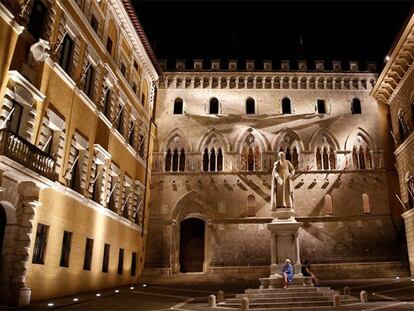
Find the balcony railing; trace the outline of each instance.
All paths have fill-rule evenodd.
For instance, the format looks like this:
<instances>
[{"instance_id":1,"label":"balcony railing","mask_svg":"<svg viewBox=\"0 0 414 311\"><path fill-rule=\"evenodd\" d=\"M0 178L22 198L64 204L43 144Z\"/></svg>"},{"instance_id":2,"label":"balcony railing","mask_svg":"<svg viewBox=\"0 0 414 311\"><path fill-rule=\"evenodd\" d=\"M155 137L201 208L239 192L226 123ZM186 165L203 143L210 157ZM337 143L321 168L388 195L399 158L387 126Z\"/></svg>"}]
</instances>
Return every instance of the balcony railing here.
<instances>
[{"instance_id":1,"label":"balcony railing","mask_svg":"<svg viewBox=\"0 0 414 311\"><path fill-rule=\"evenodd\" d=\"M40 174L53 181L57 180L58 175L55 171L56 161L51 156L25 140L10 131L6 128L0 130L0 155L4 155L17 162L25 167L34 171L35 172Z\"/></svg>"}]
</instances>

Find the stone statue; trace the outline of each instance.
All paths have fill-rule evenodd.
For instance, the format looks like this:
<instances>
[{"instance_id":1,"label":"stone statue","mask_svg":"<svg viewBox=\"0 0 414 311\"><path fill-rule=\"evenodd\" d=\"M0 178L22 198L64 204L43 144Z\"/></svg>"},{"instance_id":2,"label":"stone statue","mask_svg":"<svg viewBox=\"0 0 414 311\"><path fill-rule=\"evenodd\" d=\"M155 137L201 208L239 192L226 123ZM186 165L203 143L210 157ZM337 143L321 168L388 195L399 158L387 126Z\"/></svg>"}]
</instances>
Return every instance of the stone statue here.
<instances>
[{"instance_id":1,"label":"stone statue","mask_svg":"<svg viewBox=\"0 0 414 311\"><path fill-rule=\"evenodd\" d=\"M293 185L292 178L295 174L295 170L293 166L289 160L286 160L285 153L280 151L278 155L278 160L274 164L272 173L271 196L271 205L272 211L276 211L277 208L294 208L293 195Z\"/></svg>"},{"instance_id":2,"label":"stone statue","mask_svg":"<svg viewBox=\"0 0 414 311\"><path fill-rule=\"evenodd\" d=\"M30 48L29 61L30 65L39 64L37 63L43 62L45 61L48 56L49 58L50 45L48 41L41 39L39 39L39 41L33 44Z\"/></svg>"}]
</instances>

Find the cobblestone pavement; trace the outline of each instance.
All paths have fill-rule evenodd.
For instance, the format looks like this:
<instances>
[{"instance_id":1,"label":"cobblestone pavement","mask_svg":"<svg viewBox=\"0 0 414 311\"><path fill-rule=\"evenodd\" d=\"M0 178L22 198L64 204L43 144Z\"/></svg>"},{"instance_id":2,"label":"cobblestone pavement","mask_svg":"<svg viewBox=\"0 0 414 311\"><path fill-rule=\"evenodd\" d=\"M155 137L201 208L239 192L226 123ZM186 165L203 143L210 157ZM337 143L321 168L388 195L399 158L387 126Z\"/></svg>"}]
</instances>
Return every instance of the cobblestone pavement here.
<instances>
[{"instance_id":1,"label":"cobblestone pavement","mask_svg":"<svg viewBox=\"0 0 414 311\"><path fill-rule=\"evenodd\" d=\"M218 290L224 290L226 297L231 297L235 294L243 292L247 288L256 288L258 284L196 284L183 284L177 285L170 285L140 284L127 287L109 289L100 291L32 303L26 310L127 310L146 311L179 310L183 311L204 310L225 310L219 307L214 309L208 308L207 297L212 294L216 294ZM334 280L327 281L320 284L342 291L345 285L350 287L351 295L358 297L361 290L366 290L369 295L369 303L358 303L337 308L323 308L323 310L360 310L370 311L383 310L414 310L414 279L408 278L395 278L393 279ZM322 310L319 306L318 309L310 308L307 310Z\"/></svg>"}]
</instances>

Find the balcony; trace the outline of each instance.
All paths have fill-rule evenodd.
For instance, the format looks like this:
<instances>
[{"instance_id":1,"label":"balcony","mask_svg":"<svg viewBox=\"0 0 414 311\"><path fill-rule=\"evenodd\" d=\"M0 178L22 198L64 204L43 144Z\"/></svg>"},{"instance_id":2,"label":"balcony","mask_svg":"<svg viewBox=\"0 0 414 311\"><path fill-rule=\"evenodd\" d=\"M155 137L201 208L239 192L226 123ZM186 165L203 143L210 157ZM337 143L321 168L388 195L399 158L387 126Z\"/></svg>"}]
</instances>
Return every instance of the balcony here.
<instances>
[{"instance_id":1,"label":"balcony","mask_svg":"<svg viewBox=\"0 0 414 311\"><path fill-rule=\"evenodd\" d=\"M10 130L6 128L0 130L0 155L3 155L17 162L27 168L53 181L57 181L58 175L55 170L56 161L51 156L15 134L9 131Z\"/></svg>"}]
</instances>

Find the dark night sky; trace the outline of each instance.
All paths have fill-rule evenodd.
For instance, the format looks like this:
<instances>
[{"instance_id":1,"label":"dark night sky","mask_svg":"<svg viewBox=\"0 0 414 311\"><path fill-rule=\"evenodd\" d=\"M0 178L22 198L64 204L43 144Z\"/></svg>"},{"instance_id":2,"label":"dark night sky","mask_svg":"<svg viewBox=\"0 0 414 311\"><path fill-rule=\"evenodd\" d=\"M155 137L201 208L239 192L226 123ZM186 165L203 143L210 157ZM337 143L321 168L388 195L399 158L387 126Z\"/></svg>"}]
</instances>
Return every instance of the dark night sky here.
<instances>
[{"instance_id":1,"label":"dark night sky","mask_svg":"<svg viewBox=\"0 0 414 311\"><path fill-rule=\"evenodd\" d=\"M219 58L225 61L232 58L241 59L272 60L289 59L294 60L301 59L346 60L377 61L380 65L410 13L414 1L369 1L365 2L357 1L340 2L332 1L315 2L311 1L300 2L296 1L236 2L211 1L207 2L193 1L175 2L177 1L132 0L139 18L158 59L168 58L169 60L202 58L207 59ZM303 51L300 44L300 36L302 36ZM170 61L169 66L174 64Z\"/></svg>"}]
</instances>

